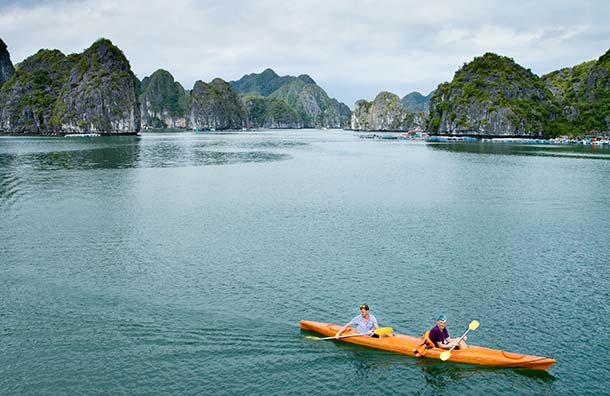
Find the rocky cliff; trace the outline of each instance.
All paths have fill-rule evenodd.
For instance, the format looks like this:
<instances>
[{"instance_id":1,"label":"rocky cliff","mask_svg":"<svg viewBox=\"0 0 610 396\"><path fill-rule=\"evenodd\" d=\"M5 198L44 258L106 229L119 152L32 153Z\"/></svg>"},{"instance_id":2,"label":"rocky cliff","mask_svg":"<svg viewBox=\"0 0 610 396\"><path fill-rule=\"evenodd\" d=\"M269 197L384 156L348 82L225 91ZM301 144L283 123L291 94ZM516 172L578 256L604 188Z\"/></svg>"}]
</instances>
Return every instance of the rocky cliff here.
<instances>
[{"instance_id":1,"label":"rocky cliff","mask_svg":"<svg viewBox=\"0 0 610 396\"><path fill-rule=\"evenodd\" d=\"M131 69L128 61L122 52L107 39L100 39L78 57L77 63L71 70L55 107L53 115L53 124L63 133L86 133L95 132L111 134L134 133L140 131L140 112L137 95L137 80Z\"/></svg>"},{"instance_id":2,"label":"rocky cliff","mask_svg":"<svg viewBox=\"0 0 610 396\"><path fill-rule=\"evenodd\" d=\"M131 71L129 63L121 51L108 40L100 39L83 53L66 56L58 50L41 50L21 63L11 78L0 88L0 128L6 133L28 133L39 134L96 132L112 134L121 133L134 133L140 130L140 117L136 93L136 79Z\"/></svg>"},{"instance_id":3,"label":"rocky cliff","mask_svg":"<svg viewBox=\"0 0 610 396\"><path fill-rule=\"evenodd\" d=\"M217 78L208 84L201 81L196 82L191 92L190 103L190 127L194 129L214 129L218 130L231 129L240 129L245 126L246 119L246 115L241 101L237 93L233 90L229 84L220 78Z\"/></svg>"},{"instance_id":4,"label":"rocky cliff","mask_svg":"<svg viewBox=\"0 0 610 396\"><path fill-rule=\"evenodd\" d=\"M339 128L347 126L351 112L348 106L328 97L325 91L317 85L311 77L304 74L297 77L291 76L278 76L272 69L267 69L259 74L254 73L244 76L239 80L231 82L231 86L242 95L255 95L277 99L286 103L290 109L300 117L299 122L293 122L290 115L276 101L272 107L282 113L277 115L281 117L290 124L310 128ZM255 125L257 122L249 119L249 122Z\"/></svg>"},{"instance_id":5,"label":"rocky cliff","mask_svg":"<svg viewBox=\"0 0 610 396\"><path fill-rule=\"evenodd\" d=\"M364 100L360 100L356 102L354 111L351 118L351 129L355 130L370 131L407 131L413 128L426 128L425 113L414 113L407 110L402 106L400 98L396 95L385 91L378 94L372 102Z\"/></svg>"},{"instance_id":6,"label":"rocky cliff","mask_svg":"<svg viewBox=\"0 0 610 396\"><path fill-rule=\"evenodd\" d=\"M570 68L566 68L547 74L541 78L560 104L564 115L569 120L572 131L579 134L596 133L607 133L610 129L610 49L597 60L586 62Z\"/></svg>"},{"instance_id":7,"label":"rocky cliff","mask_svg":"<svg viewBox=\"0 0 610 396\"><path fill-rule=\"evenodd\" d=\"M68 74L74 65L78 56L67 57L58 50L40 50L34 55L28 58L19 64L13 75L0 89L0 130L9 133L46 134L57 132L56 126L53 122L53 114L55 106L62 90L66 83Z\"/></svg>"},{"instance_id":8,"label":"rocky cliff","mask_svg":"<svg viewBox=\"0 0 610 396\"><path fill-rule=\"evenodd\" d=\"M246 127L251 128L284 129L296 129L304 127L300 116L282 100L274 98L269 98L258 95L247 95L242 97L247 117Z\"/></svg>"},{"instance_id":9,"label":"rocky cliff","mask_svg":"<svg viewBox=\"0 0 610 396\"><path fill-rule=\"evenodd\" d=\"M456 73L452 82L440 84L430 102L430 132L441 134L460 134L506 136L552 136L563 132L563 115L552 94L540 78L522 67L509 58L490 53L486 54L461 67Z\"/></svg>"},{"instance_id":10,"label":"rocky cliff","mask_svg":"<svg viewBox=\"0 0 610 396\"><path fill-rule=\"evenodd\" d=\"M141 117L142 129L161 128L187 128L187 120L189 112L189 108L190 96L180 84L174 80L173 76L167 71L160 69L153 73L150 77L145 77L141 83L141 89L139 97Z\"/></svg>"},{"instance_id":11,"label":"rocky cliff","mask_svg":"<svg viewBox=\"0 0 610 396\"><path fill-rule=\"evenodd\" d=\"M303 126L307 128L341 128L347 125L351 112L347 106L329 98L325 91L315 84L311 83L307 83L301 79L297 79L292 82L284 85L274 92L270 97L283 100L300 116L303 122Z\"/></svg>"},{"instance_id":12,"label":"rocky cliff","mask_svg":"<svg viewBox=\"0 0 610 396\"><path fill-rule=\"evenodd\" d=\"M10 79L14 72L14 67L10 59L10 55L5 44L1 38L0 41L0 88Z\"/></svg>"}]
</instances>

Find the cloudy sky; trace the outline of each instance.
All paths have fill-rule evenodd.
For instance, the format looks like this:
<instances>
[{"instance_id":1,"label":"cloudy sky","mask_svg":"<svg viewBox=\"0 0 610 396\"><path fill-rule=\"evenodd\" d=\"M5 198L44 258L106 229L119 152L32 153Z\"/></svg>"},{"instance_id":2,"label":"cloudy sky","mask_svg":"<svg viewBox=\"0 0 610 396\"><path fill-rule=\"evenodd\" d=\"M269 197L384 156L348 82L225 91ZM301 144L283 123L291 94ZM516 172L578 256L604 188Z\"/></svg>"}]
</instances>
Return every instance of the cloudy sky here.
<instances>
[{"instance_id":1,"label":"cloudy sky","mask_svg":"<svg viewBox=\"0 0 610 396\"><path fill-rule=\"evenodd\" d=\"M41 48L59 49L66 54L82 51L100 37L109 38L126 54L136 75L141 79L159 68L168 70L189 90L198 79L208 81L218 76L228 81L270 67L281 75L308 74L332 96L352 107L358 98L372 100L379 91L388 90L402 96L412 91L428 93L441 82L450 80L461 65L486 52L495 52L509 57L539 75L597 58L610 49L610 2L605 0L555 1L457 0L448 1L340 0L225 0L221 1L161 0L0 0L0 36L8 46L13 63L20 62Z\"/></svg>"}]
</instances>

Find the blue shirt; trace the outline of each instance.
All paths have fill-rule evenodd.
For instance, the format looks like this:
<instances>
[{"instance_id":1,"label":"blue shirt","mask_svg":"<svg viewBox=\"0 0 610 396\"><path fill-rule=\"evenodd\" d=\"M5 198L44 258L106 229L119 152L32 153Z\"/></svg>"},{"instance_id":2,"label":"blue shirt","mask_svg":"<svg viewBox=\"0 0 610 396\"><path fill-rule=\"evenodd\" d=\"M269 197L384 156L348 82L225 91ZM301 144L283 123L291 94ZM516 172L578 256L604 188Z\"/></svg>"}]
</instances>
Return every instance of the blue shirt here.
<instances>
[{"instance_id":1,"label":"blue shirt","mask_svg":"<svg viewBox=\"0 0 610 396\"><path fill-rule=\"evenodd\" d=\"M376 318L370 313L367 321L360 315L359 315L352 319L352 325L356 326L357 333L363 334L375 329L377 322Z\"/></svg>"}]
</instances>

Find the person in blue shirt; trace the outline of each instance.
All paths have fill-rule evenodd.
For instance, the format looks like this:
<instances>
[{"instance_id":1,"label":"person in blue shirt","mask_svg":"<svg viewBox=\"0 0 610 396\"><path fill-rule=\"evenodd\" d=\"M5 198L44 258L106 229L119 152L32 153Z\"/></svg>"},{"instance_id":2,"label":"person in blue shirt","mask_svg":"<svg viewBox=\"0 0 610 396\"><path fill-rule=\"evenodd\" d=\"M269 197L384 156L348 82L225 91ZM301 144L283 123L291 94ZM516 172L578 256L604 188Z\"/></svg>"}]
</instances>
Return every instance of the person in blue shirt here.
<instances>
[{"instance_id":1,"label":"person in blue shirt","mask_svg":"<svg viewBox=\"0 0 610 396\"><path fill-rule=\"evenodd\" d=\"M380 336L372 333L379 328L377 320L373 315L369 313L369 306L366 304L361 304L360 307L360 314L352 319L351 321L346 324L338 331L334 337L337 338L349 327L355 326L358 333L368 335L372 337L378 338Z\"/></svg>"},{"instance_id":2,"label":"person in blue shirt","mask_svg":"<svg viewBox=\"0 0 610 396\"><path fill-rule=\"evenodd\" d=\"M459 339L454 339L450 337L448 332L446 328L447 322L447 317L444 315L440 315L437 319L437 324L429 332L428 338L439 348L446 349L451 349ZM456 348L463 349L467 348L465 341L468 337L464 337L460 342Z\"/></svg>"}]
</instances>

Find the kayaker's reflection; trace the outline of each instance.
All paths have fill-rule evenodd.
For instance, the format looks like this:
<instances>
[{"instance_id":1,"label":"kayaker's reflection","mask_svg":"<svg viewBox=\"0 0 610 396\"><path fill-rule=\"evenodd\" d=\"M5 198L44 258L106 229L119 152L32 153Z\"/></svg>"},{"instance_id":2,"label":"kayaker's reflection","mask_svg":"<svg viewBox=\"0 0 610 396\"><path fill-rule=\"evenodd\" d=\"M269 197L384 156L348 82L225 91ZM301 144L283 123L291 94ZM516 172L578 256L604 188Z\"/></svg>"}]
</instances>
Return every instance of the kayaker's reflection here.
<instances>
[{"instance_id":1,"label":"kayaker's reflection","mask_svg":"<svg viewBox=\"0 0 610 396\"><path fill-rule=\"evenodd\" d=\"M375 316L369 313L369 306L366 304L361 304L359 308L360 308L360 314L355 317L349 322L342 327L334 336L337 339L339 339L341 334L350 327L355 326L358 333L363 335L367 335L376 338L381 337L377 334L373 334L375 330L379 329L379 325Z\"/></svg>"}]
</instances>

